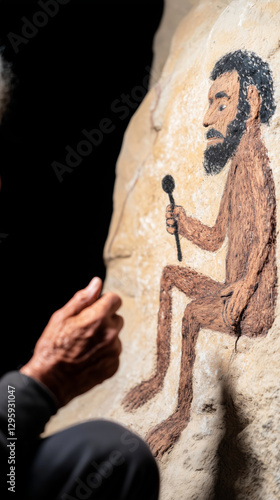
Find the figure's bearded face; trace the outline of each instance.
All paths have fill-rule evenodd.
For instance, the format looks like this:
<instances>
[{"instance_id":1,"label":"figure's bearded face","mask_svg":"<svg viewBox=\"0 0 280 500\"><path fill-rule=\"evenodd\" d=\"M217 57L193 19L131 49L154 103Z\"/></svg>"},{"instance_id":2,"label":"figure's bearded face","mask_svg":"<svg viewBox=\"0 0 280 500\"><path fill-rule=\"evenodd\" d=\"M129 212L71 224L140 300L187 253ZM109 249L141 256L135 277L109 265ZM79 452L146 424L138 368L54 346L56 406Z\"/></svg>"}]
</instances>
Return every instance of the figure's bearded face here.
<instances>
[{"instance_id":1,"label":"figure's bearded face","mask_svg":"<svg viewBox=\"0 0 280 500\"><path fill-rule=\"evenodd\" d=\"M238 73L236 71L229 73L225 73L215 80L209 91L209 107L204 118L204 126L209 128L206 135L208 142L207 148L204 153L204 166L206 173L211 175L218 174L224 167L229 159L232 158L237 149L243 134L246 129L246 120L248 117L248 104L245 97L239 97L239 92L240 86Z\"/></svg>"}]
</instances>

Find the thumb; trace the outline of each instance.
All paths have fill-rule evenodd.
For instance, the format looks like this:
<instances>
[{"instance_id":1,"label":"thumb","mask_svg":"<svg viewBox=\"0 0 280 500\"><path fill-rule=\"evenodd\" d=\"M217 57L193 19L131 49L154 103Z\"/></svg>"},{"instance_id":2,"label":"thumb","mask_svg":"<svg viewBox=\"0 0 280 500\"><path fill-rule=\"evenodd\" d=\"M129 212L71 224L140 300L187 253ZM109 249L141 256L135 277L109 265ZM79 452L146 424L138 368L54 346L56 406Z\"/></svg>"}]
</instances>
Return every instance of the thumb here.
<instances>
[{"instance_id":1,"label":"thumb","mask_svg":"<svg viewBox=\"0 0 280 500\"><path fill-rule=\"evenodd\" d=\"M230 284L226 286L221 290L220 295L221 297L225 297L230 296L232 295L235 287L235 283L231 283L233 284Z\"/></svg>"},{"instance_id":2,"label":"thumb","mask_svg":"<svg viewBox=\"0 0 280 500\"><path fill-rule=\"evenodd\" d=\"M68 317L79 314L83 309L93 304L99 297L101 292L102 286L102 281L99 277L94 277L85 289L80 290L61 308L61 312L63 312L66 318Z\"/></svg>"}]
</instances>

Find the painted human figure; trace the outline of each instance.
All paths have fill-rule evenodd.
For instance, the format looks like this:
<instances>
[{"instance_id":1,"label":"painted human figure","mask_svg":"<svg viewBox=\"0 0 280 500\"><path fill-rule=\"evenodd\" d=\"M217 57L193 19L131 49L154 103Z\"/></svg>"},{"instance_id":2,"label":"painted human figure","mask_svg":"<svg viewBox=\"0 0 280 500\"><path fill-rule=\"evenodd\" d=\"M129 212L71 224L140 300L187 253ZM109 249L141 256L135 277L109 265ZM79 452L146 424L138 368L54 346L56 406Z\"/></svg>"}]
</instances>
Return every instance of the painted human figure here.
<instances>
[{"instance_id":1,"label":"painted human figure","mask_svg":"<svg viewBox=\"0 0 280 500\"><path fill-rule=\"evenodd\" d=\"M251 337L265 335L273 324L276 295L277 274L275 256L276 234L276 206L274 182L267 152L261 136L261 123L268 123L275 110L273 94L273 83L269 66L255 54L244 51L237 51L226 55L217 62L211 74L212 83L209 93L209 107L202 123L207 129L207 147L204 154L204 167L207 174L217 175L231 158L230 167L217 218L213 227L208 227L195 218L189 217L182 206L167 207L167 232L174 234L176 222L180 235L206 251L217 252L228 235L225 283L218 282L187 267L165 266L161 279L157 342L157 362L154 376L131 390L124 399L124 405L129 410L136 409L158 393L162 387L170 360L170 348L172 309L172 290L174 286L193 300L186 307L182 323L182 351L177 410L172 415L149 432L147 440L156 456L160 457L172 446L188 423L193 395L192 382L196 343L200 328L205 328L235 336L245 335Z\"/></svg>"}]
</instances>

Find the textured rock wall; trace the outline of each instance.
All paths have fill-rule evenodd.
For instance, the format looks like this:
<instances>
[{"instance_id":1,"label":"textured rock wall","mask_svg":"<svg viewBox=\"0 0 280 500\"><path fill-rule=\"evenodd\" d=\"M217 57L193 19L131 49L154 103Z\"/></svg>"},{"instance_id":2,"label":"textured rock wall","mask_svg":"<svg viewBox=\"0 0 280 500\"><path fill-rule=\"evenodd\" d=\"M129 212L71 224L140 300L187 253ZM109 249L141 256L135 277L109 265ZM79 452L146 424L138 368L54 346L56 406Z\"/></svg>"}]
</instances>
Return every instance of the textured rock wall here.
<instances>
[{"instance_id":1,"label":"textured rock wall","mask_svg":"<svg viewBox=\"0 0 280 500\"><path fill-rule=\"evenodd\" d=\"M231 164L231 160L219 174L206 176L203 166L206 138L202 122L208 107L208 92L211 85L210 74L216 62L227 53L239 50L252 51L268 63L273 75L276 110L269 124L260 125L262 143L266 147L275 186L277 229L280 209L280 132L280 77L280 4L278 0L230 1L198 1L180 24L173 39L171 50L160 79L153 87L131 121L126 133L118 164L114 200L114 212L105 251L107 266L106 289L117 291L123 298L122 313L126 321L122 334L123 350L120 369L112 379L70 403L49 424L47 433L92 417L106 417L123 423L144 437L157 425L169 417L177 408L182 341L181 324L185 309L192 300L174 287L172 294L173 301L170 363L163 385L158 394L134 411L126 411L122 401L131 389L154 374L157 349L157 330L160 283L163 267L178 264L175 238L165 230L165 212L169 197L162 189L162 179L167 173L174 177L176 185L173 195L177 204L184 207L187 215L210 227L215 224ZM200 328L195 349L196 354L193 371L193 395L189 421L174 446L159 459L162 479L161 500L257 499L276 500L280 498L279 464L280 458L280 387L279 299L277 298L274 322L266 335L254 338L235 335L209 328ZM217 251L206 251L188 239L180 236L183 259L181 267L189 268L222 284L226 278L226 257L229 246L228 237ZM277 274L280 266L278 239L276 245ZM246 220L240 217L240 226L246 231ZM259 317L265 313L259 308Z\"/></svg>"},{"instance_id":2,"label":"textured rock wall","mask_svg":"<svg viewBox=\"0 0 280 500\"><path fill-rule=\"evenodd\" d=\"M153 70L151 74L150 85L152 87L156 83L160 76L169 53L172 39L174 33L182 19L183 19L195 4L197 0L164 0L164 11L160 25L154 39L154 51Z\"/></svg>"}]
</instances>

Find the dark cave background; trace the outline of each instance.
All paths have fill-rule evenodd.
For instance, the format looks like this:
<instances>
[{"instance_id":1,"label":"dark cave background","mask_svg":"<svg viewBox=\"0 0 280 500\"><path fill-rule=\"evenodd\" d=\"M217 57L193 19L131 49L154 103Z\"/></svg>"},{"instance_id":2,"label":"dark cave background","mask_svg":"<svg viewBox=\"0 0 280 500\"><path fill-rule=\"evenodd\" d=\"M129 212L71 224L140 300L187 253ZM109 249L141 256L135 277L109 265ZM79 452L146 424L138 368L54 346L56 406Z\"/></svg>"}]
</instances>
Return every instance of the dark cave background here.
<instances>
[{"instance_id":1,"label":"dark cave background","mask_svg":"<svg viewBox=\"0 0 280 500\"><path fill-rule=\"evenodd\" d=\"M95 274L104 279L106 274L103 259L103 252L112 213L112 197L115 178L115 167L122 143L124 133L133 114L140 103L141 91L137 103L132 96L133 89L142 86L152 64L152 49L153 39L160 22L163 10L163 0L130 1L120 0L64 0L64 6L55 0L60 10L54 15L47 15L45 26L23 28L34 20L43 25L46 20L38 14L43 4L52 9L53 0L22 1L2 0L0 4L0 42L4 59L10 64L13 74L13 88L10 105L0 128L0 171L2 179L2 189L0 193L0 253L1 271L0 288L1 298L0 329L2 341L1 358L1 374L9 370L17 369L29 359L35 344L53 312L64 304L79 289L84 287ZM64 173L62 183L57 177L52 166L54 160L65 165L66 145L74 149L84 137L82 131L96 129L104 118L111 120L114 130L104 136L102 142L87 155L73 171ZM123 95L129 96L129 104L124 104L126 111L120 108Z\"/></svg>"}]
</instances>

